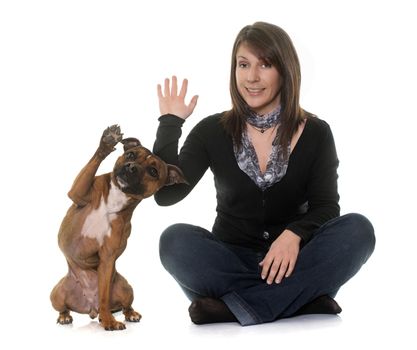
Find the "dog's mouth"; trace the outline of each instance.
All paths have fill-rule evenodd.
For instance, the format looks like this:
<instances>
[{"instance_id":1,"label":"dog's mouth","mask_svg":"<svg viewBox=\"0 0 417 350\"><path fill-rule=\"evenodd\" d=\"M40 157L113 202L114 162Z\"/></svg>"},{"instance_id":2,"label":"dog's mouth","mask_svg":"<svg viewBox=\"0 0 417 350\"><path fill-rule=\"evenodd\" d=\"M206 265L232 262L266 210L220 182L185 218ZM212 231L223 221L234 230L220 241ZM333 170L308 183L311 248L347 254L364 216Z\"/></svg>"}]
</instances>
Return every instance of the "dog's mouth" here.
<instances>
[{"instance_id":1,"label":"dog's mouth","mask_svg":"<svg viewBox=\"0 0 417 350\"><path fill-rule=\"evenodd\" d=\"M116 181L122 191L127 194L140 195L143 193L144 188L141 180L143 177L143 170L139 167L133 163L127 163L118 169L116 168L114 172Z\"/></svg>"},{"instance_id":2,"label":"dog's mouth","mask_svg":"<svg viewBox=\"0 0 417 350\"><path fill-rule=\"evenodd\" d=\"M129 184L124 179L119 176L116 176L116 180L120 188L122 189L126 188Z\"/></svg>"}]
</instances>

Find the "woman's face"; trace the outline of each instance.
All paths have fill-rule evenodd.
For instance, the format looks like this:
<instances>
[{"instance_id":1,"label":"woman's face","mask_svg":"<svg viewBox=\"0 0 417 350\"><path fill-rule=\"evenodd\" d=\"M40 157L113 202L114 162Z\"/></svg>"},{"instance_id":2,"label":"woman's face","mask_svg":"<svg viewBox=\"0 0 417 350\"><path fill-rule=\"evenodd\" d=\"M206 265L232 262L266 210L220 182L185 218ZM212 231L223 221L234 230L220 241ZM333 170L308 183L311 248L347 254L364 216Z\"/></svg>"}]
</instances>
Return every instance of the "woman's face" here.
<instances>
[{"instance_id":1,"label":"woman's face","mask_svg":"<svg viewBox=\"0 0 417 350\"><path fill-rule=\"evenodd\" d=\"M251 51L247 45L241 44L237 50L236 59L236 72L235 72L237 87L240 94L250 108L259 115L263 115L272 111L278 107L280 103L281 78L279 72L275 67L260 59L255 55Z\"/></svg>"}]
</instances>

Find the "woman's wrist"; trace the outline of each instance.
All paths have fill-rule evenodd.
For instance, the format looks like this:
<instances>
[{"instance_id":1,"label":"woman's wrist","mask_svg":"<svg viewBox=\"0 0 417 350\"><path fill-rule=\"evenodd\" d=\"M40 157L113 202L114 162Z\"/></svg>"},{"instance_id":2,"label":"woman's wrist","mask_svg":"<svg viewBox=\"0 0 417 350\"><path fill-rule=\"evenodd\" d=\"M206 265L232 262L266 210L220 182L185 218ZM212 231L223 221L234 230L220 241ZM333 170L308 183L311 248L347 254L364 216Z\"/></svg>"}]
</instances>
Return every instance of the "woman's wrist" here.
<instances>
[{"instance_id":1,"label":"woman's wrist","mask_svg":"<svg viewBox=\"0 0 417 350\"><path fill-rule=\"evenodd\" d=\"M180 126L185 123L185 119L173 114L172 114L169 113L161 115L158 119L160 123L162 123L172 125L176 125Z\"/></svg>"}]
</instances>

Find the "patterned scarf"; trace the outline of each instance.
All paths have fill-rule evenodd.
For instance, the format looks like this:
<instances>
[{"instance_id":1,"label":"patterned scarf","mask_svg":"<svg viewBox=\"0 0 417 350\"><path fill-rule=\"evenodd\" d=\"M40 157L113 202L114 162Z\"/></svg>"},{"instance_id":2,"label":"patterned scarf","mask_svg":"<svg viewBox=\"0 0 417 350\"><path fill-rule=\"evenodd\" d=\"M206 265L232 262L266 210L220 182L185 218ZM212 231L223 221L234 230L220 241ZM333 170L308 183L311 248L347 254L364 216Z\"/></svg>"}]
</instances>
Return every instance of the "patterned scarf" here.
<instances>
[{"instance_id":1,"label":"patterned scarf","mask_svg":"<svg viewBox=\"0 0 417 350\"><path fill-rule=\"evenodd\" d=\"M279 106L278 108L269 113L262 116L257 115L257 114L252 111L248 111L249 113L247 117L246 116L246 121L251 125L258 129L264 130L264 131L280 123L280 115L281 107Z\"/></svg>"},{"instance_id":2,"label":"patterned scarf","mask_svg":"<svg viewBox=\"0 0 417 350\"><path fill-rule=\"evenodd\" d=\"M247 130L245 130L242 135L242 145L240 147L234 143L234 152L236 160L240 169L250 177L262 191L280 181L285 175L287 170L290 151L290 143L288 144L287 155L285 158L281 146L275 142L272 144L272 148L269 160L267 164L266 171L262 175L255 149L248 135ZM277 109L263 116L257 116L254 112L250 112L246 120L251 125L259 129L264 130L268 129L280 123L280 105Z\"/></svg>"}]
</instances>

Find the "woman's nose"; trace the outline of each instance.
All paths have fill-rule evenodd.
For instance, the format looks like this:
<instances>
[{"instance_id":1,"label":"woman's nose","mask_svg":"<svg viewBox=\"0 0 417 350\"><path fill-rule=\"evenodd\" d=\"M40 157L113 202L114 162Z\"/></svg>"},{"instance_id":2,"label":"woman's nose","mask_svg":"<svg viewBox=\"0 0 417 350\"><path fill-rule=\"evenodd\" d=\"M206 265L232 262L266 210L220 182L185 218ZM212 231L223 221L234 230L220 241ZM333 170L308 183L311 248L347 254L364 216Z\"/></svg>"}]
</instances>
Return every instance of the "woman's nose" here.
<instances>
[{"instance_id":1,"label":"woman's nose","mask_svg":"<svg viewBox=\"0 0 417 350\"><path fill-rule=\"evenodd\" d=\"M252 67L248 69L247 80L249 82L255 82L259 81L259 73L257 67Z\"/></svg>"}]
</instances>

